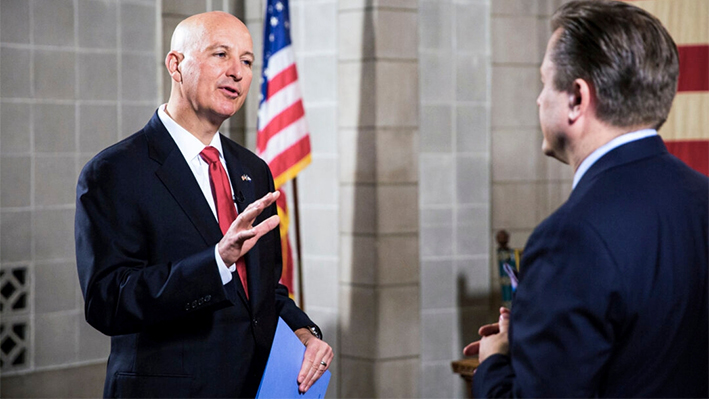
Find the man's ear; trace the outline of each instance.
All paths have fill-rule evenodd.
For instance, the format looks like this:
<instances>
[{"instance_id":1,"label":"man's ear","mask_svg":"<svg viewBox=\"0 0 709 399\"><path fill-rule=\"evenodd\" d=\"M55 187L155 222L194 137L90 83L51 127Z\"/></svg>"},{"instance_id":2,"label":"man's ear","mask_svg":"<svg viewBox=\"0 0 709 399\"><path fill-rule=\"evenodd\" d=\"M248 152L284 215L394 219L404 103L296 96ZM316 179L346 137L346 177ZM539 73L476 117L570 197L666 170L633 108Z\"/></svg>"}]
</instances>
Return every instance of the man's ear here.
<instances>
[{"instance_id":1,"label":"man's ear","mask_svg":"<svg viewBox=\"0 0 709 399\"><path fill-rule=\"evenodd\" d=\"M569 99L569 123L573 123L590 110L591 96L591 87L588 82L582 79L576 79L573 83L572 91L568 93Z\"/></svg>"},{"instance_id":2,"label":"man's ear","mask_svg":"<svg viewBox=\"0 0 709 399\"><path fill-rule=\"evenodd\" d=\"M178 52L173 50L168 53L165 60L165 64L168 72L172 79L176 82L181 83L182 79L180 65L181 61L184 59L184 55Z\"/></svg>"}]
</instances>

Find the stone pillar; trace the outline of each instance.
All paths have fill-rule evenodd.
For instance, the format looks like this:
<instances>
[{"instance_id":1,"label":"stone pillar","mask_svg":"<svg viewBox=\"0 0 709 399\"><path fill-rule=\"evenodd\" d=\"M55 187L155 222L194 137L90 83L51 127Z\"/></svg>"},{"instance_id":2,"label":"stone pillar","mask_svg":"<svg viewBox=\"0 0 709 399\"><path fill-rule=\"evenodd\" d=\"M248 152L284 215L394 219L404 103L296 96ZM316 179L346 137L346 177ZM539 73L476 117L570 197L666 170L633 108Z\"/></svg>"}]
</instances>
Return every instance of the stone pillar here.
<instances>
[{"instance_id":1,"label":"stone pillar","mask_svg":"<svg viewBox=\"0 0 709 399\"><path fill-rule=\"evenodd\" d=\"M420 361L418 218L418 0L340 0L338 12L338 117L340 216L340 354L339 397L418 397L418 373Z\"/></svg>"},{"instance_id":2,"label":"stone pillar","mask_svg":"<svg viewBox=\"0 0 709 399\"><path fill-rule=\"evenodd\" d=\"M461 359L464 346L477 339L478 326L495 321L499 302L490 307L490 271L494 261L491 256L494 247L490 231L490 110L490 24L491 2L499 0L419 0L420 64L420 156L421 306L421 397L468 397L468 390L460 376L452 374L451 361Z\"/></svg>"}]
</instances>

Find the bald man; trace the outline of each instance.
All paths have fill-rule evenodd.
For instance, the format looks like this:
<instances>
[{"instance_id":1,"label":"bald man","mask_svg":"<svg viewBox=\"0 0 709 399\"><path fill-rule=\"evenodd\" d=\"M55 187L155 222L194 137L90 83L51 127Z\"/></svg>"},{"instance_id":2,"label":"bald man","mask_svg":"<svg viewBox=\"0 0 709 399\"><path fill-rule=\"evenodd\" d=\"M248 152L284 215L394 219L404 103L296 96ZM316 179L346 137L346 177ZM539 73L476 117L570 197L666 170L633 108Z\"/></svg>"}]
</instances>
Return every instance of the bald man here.
<instances>
[{"instance_id":1,"label":"bald man","mask_svg":"<svg viewBox=\"0 0 709 399\"><path fill-rule=\"evenodd\" d=\"M254 397L268 358L279 315L307 346L297 385L305 392L329 366L333 358L332 349L322 340L319 328L290 299L286 288L280 284L281 250L273 180L268 166L257 156L219 133L219 126L242 107L252 79L253 42L246 26L231 14L212 12L188 17L176 27L165 63L173 82L168 103L161 106L142 130L97 154L82 170L77 187L75 230L77 265L85 306L86 321L112 339L104 392L104 397Z\"/></svg>"}]
</instances>

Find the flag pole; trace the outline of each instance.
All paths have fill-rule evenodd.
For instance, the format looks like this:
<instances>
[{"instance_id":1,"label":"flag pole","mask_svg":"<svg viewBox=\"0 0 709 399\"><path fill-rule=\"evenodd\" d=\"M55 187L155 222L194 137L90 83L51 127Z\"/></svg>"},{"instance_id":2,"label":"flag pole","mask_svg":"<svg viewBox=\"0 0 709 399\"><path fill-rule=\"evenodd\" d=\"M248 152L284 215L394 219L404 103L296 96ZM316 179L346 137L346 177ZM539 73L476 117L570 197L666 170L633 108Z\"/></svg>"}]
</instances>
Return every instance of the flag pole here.
<instances>
[{"instance_id":1,"label":"flag pole","mask_svg":"<svg viewBox=\"0 0 709 399\"><path fill-rule=\"evenodd\" d=\"M297 182L297 177L292 178L293 190L293 199L295 224L295 238L296 242L297 266L298 289L299 305L302 310L305 310L304 294L303 281L301 247L301 243L299 221L299 212Z\"/></svg>"}]
</instances>

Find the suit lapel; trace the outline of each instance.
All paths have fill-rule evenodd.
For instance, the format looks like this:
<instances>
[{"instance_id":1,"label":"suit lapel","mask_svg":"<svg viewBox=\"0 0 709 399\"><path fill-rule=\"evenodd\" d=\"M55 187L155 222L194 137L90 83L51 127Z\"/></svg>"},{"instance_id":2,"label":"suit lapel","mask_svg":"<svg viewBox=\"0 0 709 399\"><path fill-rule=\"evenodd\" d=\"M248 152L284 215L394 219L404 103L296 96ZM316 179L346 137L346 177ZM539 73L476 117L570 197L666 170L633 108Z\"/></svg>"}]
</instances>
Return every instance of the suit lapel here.
<instances>
[{"instance_id":1,"label":"suit lapel","mask_svg":"<svg viewBox=\"0 0 709 399\"><path fill-rule=\"evenodd\" d=\"M170 192L173 197L183 210L204 240L206 245L214 245L221 239L222 234L211 210L195 178L184 157L158 117L156 112L144 130L148 141L150 157L161 165L156 172L157 176Z\"/></svg>"},{"instance_id":2,"label":"suit lapel","mask_svg":"<svg viewBox=\"0 0 709 399\"><path fill-rule=\"evenodd\" d=\"M247 206L256 200L253 183L250 179L251 173L247 166L239 159L235 148L233 142L220 135L225 161L226 159L227 168L232 186L237 207L239 213L243 212ZM253 309L255 301L259 300L260 296L260 286L254 282L261 281L259 264L259 246L257 243L245 257L247 276L247 282L249 290L249 300L246 299L245 293L241 284L237 284L239 293L243 300L248 303Z\"/></svg>"}]
</instances>

